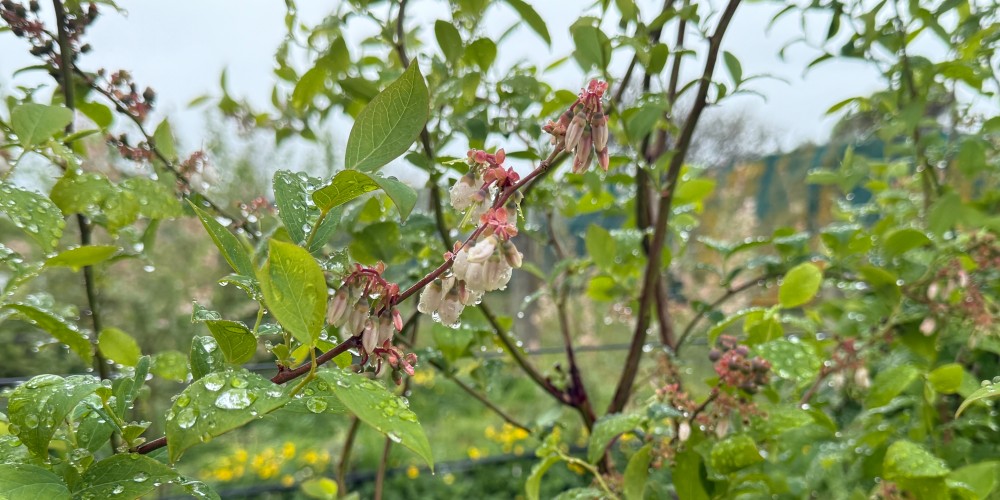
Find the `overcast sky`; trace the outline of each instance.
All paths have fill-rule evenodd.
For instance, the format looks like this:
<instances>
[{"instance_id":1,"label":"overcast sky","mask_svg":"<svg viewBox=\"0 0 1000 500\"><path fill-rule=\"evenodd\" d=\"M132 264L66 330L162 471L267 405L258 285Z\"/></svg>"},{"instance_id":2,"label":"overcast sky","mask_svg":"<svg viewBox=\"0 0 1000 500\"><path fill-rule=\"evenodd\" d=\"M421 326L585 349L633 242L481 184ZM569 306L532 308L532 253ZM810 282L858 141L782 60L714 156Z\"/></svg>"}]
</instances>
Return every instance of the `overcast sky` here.
<instances>
[{"instance_id":1,"label":"overcast sky","mask_svg":"<svg viewBox=\"0 0 1000 500\"><path fill-rule=\"evenodd\" d=\"M105 8L105 13L91 29L89 40L94 50L80 59L83 68L128 68L142 85L151 84L158 92L159 111L178 123L185 143L196 148L204 123L204 112L187 109L189 100L206 93L217 94L220 71L228 69L231 92L266 107L274 79L272 53L284 36L284 3L276 0L140 0L118 0L127 13L123 16ZM797 16L789 16L769 32L764 31L772 15L783 6L778 3L746 2L740 6L723 46L741 59L745 75L765 73L787 80L759 79L752 87L768 98L746 96L732 99L725 105L748 110L784 134L786 147L808 140L823 142L835 120L824 116L825 109L844 98L868 93L879 87L877 71L864 63L837 61L824 64L803 76L802 69L817 53L801 47L788 53L784 62L777 57L780 47L801 34ZM501 49L498 63L501 68L523 59L543 66L572 51L568 27L593 2L572 0L529 0L546 20L554 43L550 49L524 25ZM424 50L437 51L433 38L433 20L449 18L446 2L439 0L413 0L408 11L408 26L420 27L429 41ZM7 78L18 68L36 63L26 52L26 44L9 33L0 33L0 78ZM576 90L586 78L571 60L543 78L555 87ZM497 36L520 19L504 2L495 2L488 15L493 22L487 34ZM299 0L300 19L312 25L328 12L330 2ZM613 74L622 74L630 56L623 51L613 62ZM38 81L25 74L12 83L23 84ZM689 77L699 70L693 62L686 65ZM11 91L12 82L0 80L4 93ZM334 132L342 142L346 137L346 130Z\"/></svg>"}]
</instances>

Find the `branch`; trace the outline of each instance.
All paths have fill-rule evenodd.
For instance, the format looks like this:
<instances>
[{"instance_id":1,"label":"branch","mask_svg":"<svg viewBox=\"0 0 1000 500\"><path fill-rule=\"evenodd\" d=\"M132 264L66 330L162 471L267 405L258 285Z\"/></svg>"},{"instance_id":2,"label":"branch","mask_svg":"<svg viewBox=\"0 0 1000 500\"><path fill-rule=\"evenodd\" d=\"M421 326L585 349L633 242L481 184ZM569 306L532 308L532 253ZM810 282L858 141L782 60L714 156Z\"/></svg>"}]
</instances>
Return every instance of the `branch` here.
<instances>
[{"instance_id":1,"label":"branch","mask_svg":"<svg viewBox=\"0 0 1000 500\"><path fill-rule=\"evenodd\" d=\"M709 39L709 49L695 104L687 118L668 170L666 184L660 195L657 217L641 294L636 326L624 367L607 413L618 413L623 409L629 399L641 357L643 344L650 318L650 310L656 284L660 274L661 253L665 240L668 219L670 214L674 189L690 145L694 130L707 103L707 95L724 34L741 0L730 0L720 19L715 32Z\"/></svg>"},{"instance_id":2,"label":"branch","mask_svg":"<svg viewBox=\"0 0 1000 500\"><path fill-rule=\"evenodd\" d=\"M560 389L553 385L551 381L546 377L542 376L524 355L510 335L497 321L495 317L489 309L484 303L480 303L478 307L497 334L498 338L520 367L535 383L544 389L554 398L558 401L564 404L571 405L568 395Z\"/></svg>"},{"instance_id":3,"label":"branch","mask_svg":"<svg viewBox=\"0 0 1000 500\"><path fill-rule=\"evenodd\" d=\"M353 445L358 431L360 427L360 421L357 416L351 415L351 422L340 457L337 470L337 475L338 491L342 492L346 492L346 477Z\"/></svg>"},{"instance_id":4,"label":"branch","mask_svg":"<svg viewBox=\"0 0 1000 500\"><path fill-rule=\"evenodd\" d=\"M93 90L105 97L115 108L119 113L129 118L145 140L149 149L179 183L183 185L186 191L198 194L204 203L208 205L218 215L237 223L236 227L243 229L250 239L257 239L257 232L250 228L247 221L230 216L219 204L210 199L207 195L200 193L178 169L176 165L156 146L155 139L144 126L142 121L119 102L115 96L99 85L93 78L75 65L72 70ZM184 198L188 196L182 194Z\"/></svg>"}]
</instances>

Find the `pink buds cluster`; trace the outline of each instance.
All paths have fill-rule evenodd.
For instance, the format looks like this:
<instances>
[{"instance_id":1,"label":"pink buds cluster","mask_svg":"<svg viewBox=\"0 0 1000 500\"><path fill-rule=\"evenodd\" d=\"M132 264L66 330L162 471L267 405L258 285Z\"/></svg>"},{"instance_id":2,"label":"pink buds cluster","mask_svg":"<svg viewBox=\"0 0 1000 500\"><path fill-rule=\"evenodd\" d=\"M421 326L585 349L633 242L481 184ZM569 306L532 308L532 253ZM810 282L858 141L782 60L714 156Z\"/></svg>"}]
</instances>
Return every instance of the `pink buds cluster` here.
<instances>
[{"instance_id":1,"label":"pink buds cluster","mask_svg":"<svg viewBox=\"0 0 1000 500\"><path fill-rule=\"evenodd\" d=\"M452 207L461 212L473 208L469 214L471 220L483 216L491 206L491 202L496 194L506 188L515 184L519 179L519 175L510 167L505 168L503 164L506 158L504 149L500 149L491 154L481 150L469 150L466 161L469 167L468 173L452 186L449 193Z\"/></svg>"},{"instance_id":2,"label":"pink buds cluster","mask_svg":"<svg viewBox=\"0 0 1000 500\"><path fill-rule=\"evenodd\" d=\"M361 335L364 359L373 354L388 354L394 333L403 329L403 323L400 312L393 306L400 291L397 284L385 281L381 276L386 266L381 262L374 266L368 267L356 264L355 270L345 278L343 284L331 297L327 312L327 322L333 326L345 328L351 336Z\"/></svg>"},{"instance_id":3,"label":"pink buds cluster","mask_svg":"<svg viewBox=\"0 0 1000 500\"><path fill-rule=\"evenodd\" d=\"M23 3L10 0L1 0L0 5L0 18L15 36L27 39L32 45L30 51L32 55L43 58L52 69L61 68L63 55L59 53L59 41L46 28L39 13L42 8L37 0L30 0L26 8ZM99 13L96 4L91 3L85 8L81 5L77 7L67 6L63 25L71 51L70 60L75 59L77 53L89 53L90 45L80 45L80 40L87 27L97 19Z\"/></svg>"},{"instance_id":4,"label":"pink buds cluster","mask_svg":"<svg viewBox=\"0 0 1000 500\"><path fill-rule=\"evenodd\" d=\"M609 162L608 142L609 134L607 123L608 119L604 112L602 98L609 84L598 80L591 80L587 87L582 90L576 102L560 116L558 121L550 121L543 127L544 131L552 135L551 140L553 145L562 144L566 151L573 153L573 172L582 173L588 169L596 152L598 163L605 172L608 170Z\"/></svg>"},{"instance_id":5,"label":"pink buds cluster","mask_svg":"<svg viewBox=\"0 0 1000 500\"><path fill-rule=\"evenodd\" d=\"M504 289L511 278L513 269L521 267L523 256L509 239L518 233L516 226L508 221L507 208L501 207L488 210L481 218L480 222L484 227L477 242L470 247L457 242L453 252L448 252L445 257L454 261L449 274L432 282L422 291L418 305L418 311L431 315L435 320L452 327L458 327L460 316L465 306L479 303L486 292Z\"/></svg>"},{"instance_id":6,"label":"pink buds cluster","mask_svg":"<svg viewBox=\"0 0 1000 500\"><path fill-rule=\"evenodd\" d=\"M140 93L130 73L124 70L120 70L111 74L105 83L105 90L111 96L132 116L136 118L139 122L143 122L148 114L152 109L156 99L156 92L148 86ZM97 73L102 79L107 74L102 70Z\"/></svg>"},{"instance_id":7,"label":"pink buds cluster","mask_svg":"<svg viewBox=\"0 0 1000 500\"><path fill-rule=\"evenodd\" d=\"M749 349L744 345L739 344L736 338L729 335L721 335L718 341L718 347L712 349L709 353L709 359L715 363L714 369L719 376L722 383L733 387L737 387L751 394L756 393L760 387L768 383L771 364L766 360L760 357L749 358Z\"/></svg>"}]
</instances>

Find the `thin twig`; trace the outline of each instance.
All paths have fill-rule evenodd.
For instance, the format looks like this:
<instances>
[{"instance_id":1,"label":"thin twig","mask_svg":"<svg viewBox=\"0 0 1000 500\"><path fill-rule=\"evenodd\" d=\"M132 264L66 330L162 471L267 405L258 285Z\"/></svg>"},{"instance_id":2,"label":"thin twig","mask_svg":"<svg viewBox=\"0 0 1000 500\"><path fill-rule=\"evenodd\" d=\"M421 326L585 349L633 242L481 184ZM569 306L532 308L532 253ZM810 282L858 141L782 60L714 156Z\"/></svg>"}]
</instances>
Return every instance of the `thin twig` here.
<instances>
[{"instance_id":1,"label":"thin twig","mask_svg":"<svg viewBox=\"0 0 1000 500\"><path fill-rule=\"evenodd\" d=\"M337 469L337 475L338 491L341 496L346 495L346 477L349 466L350 457L357 433L360 427L360 421L357 416L351 415L351 422L340 456Z\"/></svg>"}]
</instances>

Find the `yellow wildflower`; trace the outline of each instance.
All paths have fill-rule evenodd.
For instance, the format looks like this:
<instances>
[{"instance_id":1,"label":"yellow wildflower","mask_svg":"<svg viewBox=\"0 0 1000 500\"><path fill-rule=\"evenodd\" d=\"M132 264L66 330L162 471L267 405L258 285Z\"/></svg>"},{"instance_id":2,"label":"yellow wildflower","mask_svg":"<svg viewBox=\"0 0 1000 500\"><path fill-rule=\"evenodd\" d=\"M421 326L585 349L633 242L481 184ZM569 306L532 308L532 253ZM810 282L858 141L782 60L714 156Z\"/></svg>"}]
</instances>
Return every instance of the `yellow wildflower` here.
<instances>
[{"instance_id":1,"label":"yellow wildflower","mask_svg":"<svg viewBox=\"0 0 1000 500\"><path fill-rule=\"evenodd\" d=\"M406 474L409 479L415 479L419 476L420 472L418 468L414 465L410 465L406 470Z\"/></svg>"}]
</instances>

